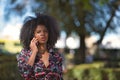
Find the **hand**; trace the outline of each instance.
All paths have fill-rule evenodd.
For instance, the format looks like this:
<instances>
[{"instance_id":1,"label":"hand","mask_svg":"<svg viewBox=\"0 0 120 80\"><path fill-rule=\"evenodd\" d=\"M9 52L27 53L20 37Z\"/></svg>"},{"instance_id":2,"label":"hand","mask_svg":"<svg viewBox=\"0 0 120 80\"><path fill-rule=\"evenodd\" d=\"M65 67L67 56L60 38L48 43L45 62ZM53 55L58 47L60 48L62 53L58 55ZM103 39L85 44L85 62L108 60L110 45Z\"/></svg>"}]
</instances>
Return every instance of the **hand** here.
<instances>
[{"instance_id":1,"label":"hand","mask_svg":"<svg viewBox=\"0 0 120 80\"><path fill-rule=\"evenodd\" d=\"M33 38L30 43L30 48L32 51L33 52L37 53L38 51L37 45L38 41L37 38Z\"/></svg>"}]
</instances>

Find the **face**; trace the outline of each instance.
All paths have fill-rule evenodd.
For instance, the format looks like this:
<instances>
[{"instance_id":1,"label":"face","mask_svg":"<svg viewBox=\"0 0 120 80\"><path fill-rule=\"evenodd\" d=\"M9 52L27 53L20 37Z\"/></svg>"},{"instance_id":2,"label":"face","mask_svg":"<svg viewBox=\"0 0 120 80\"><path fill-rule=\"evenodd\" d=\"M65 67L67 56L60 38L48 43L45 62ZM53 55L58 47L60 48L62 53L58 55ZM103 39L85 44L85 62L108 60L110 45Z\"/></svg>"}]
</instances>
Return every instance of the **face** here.
<instances>
[{"instance_id":1,"label":"face","mask_svg":"<svg viewBox=\"0 0 120 80\"><path fill-rule=\"evenodd\" d=\"M37 38L39 43L42 44L46 44L48 40L48 32L47 28L43 25L38 25L36 29L35 30L34 34L35 38Z\"/></svg>"}]
</instances>

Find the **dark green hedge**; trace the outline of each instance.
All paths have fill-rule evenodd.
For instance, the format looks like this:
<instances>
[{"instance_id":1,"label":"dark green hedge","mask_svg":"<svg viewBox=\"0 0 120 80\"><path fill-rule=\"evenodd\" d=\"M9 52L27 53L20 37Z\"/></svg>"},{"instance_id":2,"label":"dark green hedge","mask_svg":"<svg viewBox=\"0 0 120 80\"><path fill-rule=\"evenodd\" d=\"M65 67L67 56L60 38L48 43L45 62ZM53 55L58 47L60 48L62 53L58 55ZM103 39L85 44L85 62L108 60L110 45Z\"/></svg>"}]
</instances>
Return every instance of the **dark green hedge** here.
<instances>
[{"instance_id":1,"label":"dark green hedge","mask_svg":"<svg viewBox=\"0 0 120 80\"><path fill-rule=\"evenodd\" d=\"M80 65L76 66L73 68L69 70L68 71L65 75L65 80L120 80L120 69L110 68L103 68L102 65L100 65L96 67L96 65L97 65L99 64L94 64L95 65L89 64L82 64L84 65Z\"/></svg>"},{"instance_id":2,"label":"dark green hedge","mask_svg":"<svg viewBox=\"0 0 120 80\"><path fill-rule=\"evenodd\" d=\"M64 80L120 80L120 69L108 68L103 68L104 64L105 63L101 63L97 62L99 63L86 64L78 65L71 69L70 68L66 74L64 74ZM18 71L17 66L16 55L0 55L0 80L24 80L20 75Z\"/></svg>"},{"instance_id":3,"label":"dark green hedge","mask_svg":"<svg viewBox=\"0 0 120 80\"><path fill-rule=\"evenodd\" d=\"M0 80L25 80L23 79L22 79L18 71L17 67L17 63L15 55L14 56L12 55L1 55L0 58Z\"/></svg>"}]
</instances>

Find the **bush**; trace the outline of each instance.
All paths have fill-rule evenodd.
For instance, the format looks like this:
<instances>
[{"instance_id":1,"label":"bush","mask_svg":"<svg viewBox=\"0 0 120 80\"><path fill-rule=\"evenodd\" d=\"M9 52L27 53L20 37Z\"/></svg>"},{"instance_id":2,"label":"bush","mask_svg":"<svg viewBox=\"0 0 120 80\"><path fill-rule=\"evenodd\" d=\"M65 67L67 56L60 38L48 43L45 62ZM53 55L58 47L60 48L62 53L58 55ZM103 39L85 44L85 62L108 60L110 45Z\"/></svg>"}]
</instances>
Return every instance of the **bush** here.
<instances>
[{"instance_id":1,"label":"bush","mask_svg":"<svg viewBox=\"0 0 120 80\"><path fill-rule=\"evenodd\" d=\"M109 68L105 68L101 67L104 65L100 63L100 65L98 66L99 63L95 64L97 63L92 63L94 64L86 64L78 65L73 68L69 70L68 71L65 75L65 80L119 80L120 78L120 69L111 68L107 69ZM97 64L97 68L96 66Z\"/></svg>"},{"instance_id":2,"label":"bush","mask_svg":"<svg viewBox=\"0 0 120 80\"><path fill-rule=\"evenodd\" d=\"M12 55L4 55L0 56L0 80L25 80L23 79L22 78L19 73L17 67L17 63L15 55L10 56Z\"/></svg>"},{"instance_id":3,"label":"bush","mask_svg":"<svg viewBox=\"0 0 120 80\"><path fill-rule=\"evenodd\" d=\"M86 64L78 65L73 68L69 70L68 71L65 75L64 73L64 80L119 80L120 78L120 69L108 68L103 68L104 64L105 63L94 63L90 64ZM18 71L16 57L16 55L1 55L0 58L0 80L24 80L20 75Z\"/></svg>"}]
</instances>

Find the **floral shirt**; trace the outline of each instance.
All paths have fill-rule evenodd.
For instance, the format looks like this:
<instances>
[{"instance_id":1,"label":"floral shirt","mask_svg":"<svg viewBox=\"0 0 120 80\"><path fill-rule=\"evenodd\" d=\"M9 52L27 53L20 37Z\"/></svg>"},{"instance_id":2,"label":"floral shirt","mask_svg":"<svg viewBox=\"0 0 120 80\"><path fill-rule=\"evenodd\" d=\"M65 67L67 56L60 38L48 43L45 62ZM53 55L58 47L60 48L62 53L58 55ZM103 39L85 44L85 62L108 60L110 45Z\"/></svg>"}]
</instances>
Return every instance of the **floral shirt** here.
<instances>
[{"instance_id":1,"label":"floral shirt","mask_svg":"<svg viewBox=\"0 0 120 80\"><path fill-rule=\"evenodd\" d=\"M17 55L17 58L19 71L24 78L26 80L63 80L62 75L62 58L60 54L53 51L53 50L48 52L50 53L49 57L49 64L46 68L45 65L42 60L41 61L37 55L35 61L35 62L33 66L28 65L27 62L32 53L31 50L27 50L23 49L20 54Z\"/></svg>"}]
</instances>

